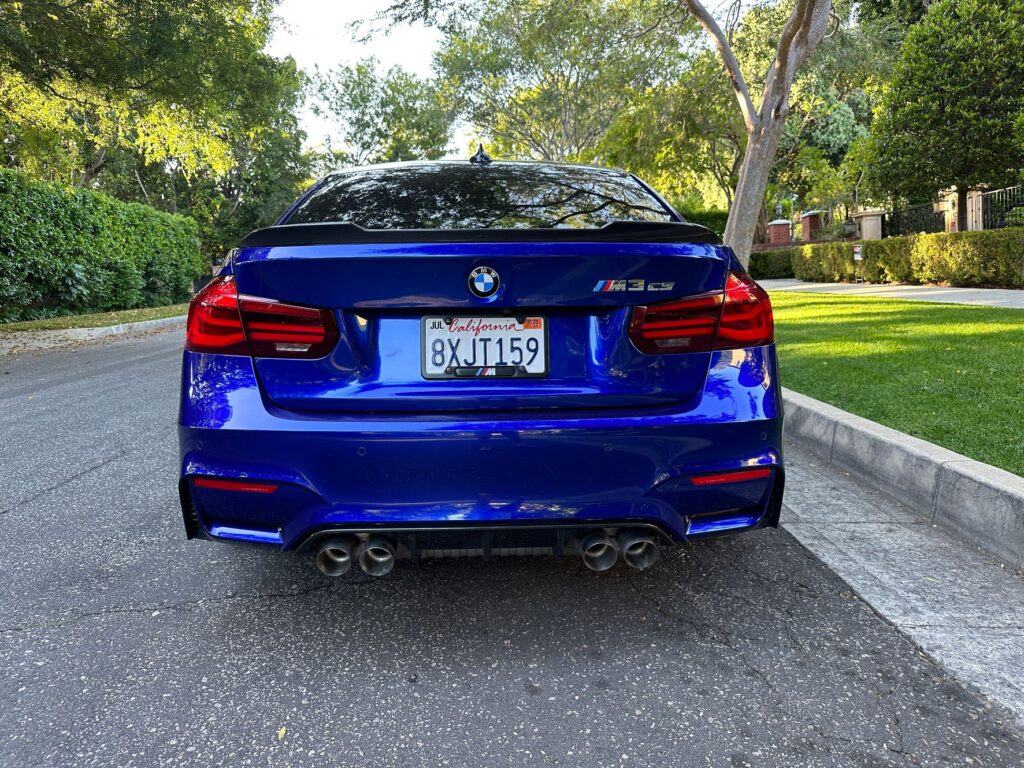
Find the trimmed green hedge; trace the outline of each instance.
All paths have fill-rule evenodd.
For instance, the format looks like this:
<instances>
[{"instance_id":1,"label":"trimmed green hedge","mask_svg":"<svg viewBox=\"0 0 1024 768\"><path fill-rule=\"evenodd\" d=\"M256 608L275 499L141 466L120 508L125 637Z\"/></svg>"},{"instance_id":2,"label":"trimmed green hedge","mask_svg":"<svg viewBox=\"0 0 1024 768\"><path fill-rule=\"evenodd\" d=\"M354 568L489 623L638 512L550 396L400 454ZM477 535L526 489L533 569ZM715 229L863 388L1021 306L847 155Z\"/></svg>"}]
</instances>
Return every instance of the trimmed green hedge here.
<instances>
[{"instance_id":1,"label":"trimmed green hedge","mask_svg":"<svg viewBox=\"0 0 1024 768\"><path fill-rule=\"evenodd\" d=\"M189 299L192 281L205 273L208 267L201 255L197 223L186 217L164 213L142 204L121 202L102 194L81 190L74 191L30 179L14 171L0 169L0 322L33 319L49 316L166 305Z\"/></svg>"},{"instance_id":2,"label":"trimmed green hedge","mask_svg":"<svg viewBox=\"0 0 1024 768\"><path fill-rule=\"evenodd\" d=\"M728 217L728 211L715 209L703 210L689 210L683 209L679 211L686 221L704 226L716 234L720 237L723 235Z\"/></svg>"},{"instance_id":3,"label":"trimmed green hedge","mask_svg":"<svg viewBox=\"0 0 1024 768\"><path fill-rule=\"evenodd\" d=\"M753 252L750 259L749 271L755 279L769 279L794 278L793 259L796 248L782 248L763 251Z\"/></svg>"},{"instance_id":4,"label":"trimmed green hedge","mask_svg":"<svg viewBox=\"0 0 1024 768\"><path fill-rule=\"evenodd\" d=\"M751 259L751 274L758 279L792 276L806 281L825 282L852 281L858 276L870 282L931 283L946 283L953 286L1024 288L1024 228L1011 227L1006 229L971 232L911 235L863 242L863 263L854 264L851 242L834 242L816 243L755 253ZM783 274L787 260L790 266L790 274Z\"/></svg>"}]
</instances>

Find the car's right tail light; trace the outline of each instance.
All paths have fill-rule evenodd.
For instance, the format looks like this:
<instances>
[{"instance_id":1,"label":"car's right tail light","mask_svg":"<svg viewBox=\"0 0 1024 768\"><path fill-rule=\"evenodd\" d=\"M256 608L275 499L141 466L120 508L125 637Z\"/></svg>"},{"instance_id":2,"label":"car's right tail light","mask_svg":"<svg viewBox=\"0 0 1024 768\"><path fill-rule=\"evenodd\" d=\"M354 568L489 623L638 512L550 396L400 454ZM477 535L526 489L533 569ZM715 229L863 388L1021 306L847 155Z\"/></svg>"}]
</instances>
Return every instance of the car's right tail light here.
<instances>
[{"instance_id":1,"label":"car's right tail light","mask_svg":"<svg viewBox=\"0 0 1024 768\"><path fill-rule=\"evenodd\" d=\"M233 275L215 277L191 302L188 315L185 348L191 351L269 357L285 357L311 359L325 356L338 342L338 330L333 314L330 310L288 304L269 299L238 294Z\"/></svg>"},{"instance_id":2,"label":"car's right tail light","mask_svg":"<svg viewBox=\"0 0 1024 768\"><path fill-rule=\"evenodd\" d=\"M766 345L774 342L774 324L770 300L766 292L747 274L729 271L724 290L658 304L634 307L630 323L629 336L634 345L642 352L649 354L696 352L733 349Z\"/></svg>"}]
</instances>

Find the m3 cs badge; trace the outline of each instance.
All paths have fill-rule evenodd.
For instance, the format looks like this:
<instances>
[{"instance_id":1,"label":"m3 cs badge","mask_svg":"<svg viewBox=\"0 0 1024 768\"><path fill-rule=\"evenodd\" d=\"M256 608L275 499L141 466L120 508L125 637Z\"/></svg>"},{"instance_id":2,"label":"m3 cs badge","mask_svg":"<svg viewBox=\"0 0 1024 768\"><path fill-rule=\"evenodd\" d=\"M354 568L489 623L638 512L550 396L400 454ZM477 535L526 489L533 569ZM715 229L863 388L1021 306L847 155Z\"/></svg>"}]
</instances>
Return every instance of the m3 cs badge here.
<instances>
[{"instance_id":1,"label":"m3 cs badge","mask_svg":"<svg viewBox=\"0 0 1024 768\"><path fill-rule=\"evenodd\" d=\"M599 280L593 290L593 292L631 292L654 291L668 291L672 290L674 286L674 282L658 282L652 281L648 282L643 279L624 279L620 280Z\"/></svg>"}]
</instances>

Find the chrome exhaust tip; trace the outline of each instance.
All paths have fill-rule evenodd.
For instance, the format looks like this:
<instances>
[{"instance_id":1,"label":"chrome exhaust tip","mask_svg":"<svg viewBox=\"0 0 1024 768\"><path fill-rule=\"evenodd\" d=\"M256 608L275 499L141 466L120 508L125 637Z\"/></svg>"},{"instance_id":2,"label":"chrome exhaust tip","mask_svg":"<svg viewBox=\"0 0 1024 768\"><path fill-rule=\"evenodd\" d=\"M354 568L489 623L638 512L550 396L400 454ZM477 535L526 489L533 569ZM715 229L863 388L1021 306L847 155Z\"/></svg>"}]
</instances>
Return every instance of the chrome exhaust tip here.
<instances>
[{"instance_id":1,"label":"chrome exhaust tip","mask_svg":"<svg viewBox=\"0 0 1024 768\"><path fill-rule=\"evenodd\" d=\"M396 554L395 545L387 538L376 536L372 536L359 545L355 555L360 567L367 575L378 577L386 575L394 568Z\"/></svg>"},{"instance_id":2,"label":"chrome exhaust tip","mask_svg":"<svg viewBox=\"0 0 1024 768\"><path fill-rule=\"evenodd\" d=\"M634 569L641 570L649 568L660 558L660 548L654 536L646 531L634 530L628 530L618 534L617 541L625 563Z\"/></svg>"},{"instance_id":3,"label":"chrome exhaust tip","mask_svg":"<svg viewBox=\"0 0 1024 768\"><path fill-rule=\"evenodd\" d=\"M315 563L320 572L327 576L338 577L347 573L351 567L356 543L354 538L335 536L324 540L318 547L315 557Z\"/></svg>"},{"instance_id":4,"label":"chrome exhaust tip","mask_svg":"<svg viewBox=\"0 0 1024 768\"><path fill-rule=\"evenodd\" d=\"M603 533L593 533L583 538L579 545L580 553L584 563L589 569L599 572L610 569L618 559L619 548L615 539Z\"/></svg>"}]
</instances>

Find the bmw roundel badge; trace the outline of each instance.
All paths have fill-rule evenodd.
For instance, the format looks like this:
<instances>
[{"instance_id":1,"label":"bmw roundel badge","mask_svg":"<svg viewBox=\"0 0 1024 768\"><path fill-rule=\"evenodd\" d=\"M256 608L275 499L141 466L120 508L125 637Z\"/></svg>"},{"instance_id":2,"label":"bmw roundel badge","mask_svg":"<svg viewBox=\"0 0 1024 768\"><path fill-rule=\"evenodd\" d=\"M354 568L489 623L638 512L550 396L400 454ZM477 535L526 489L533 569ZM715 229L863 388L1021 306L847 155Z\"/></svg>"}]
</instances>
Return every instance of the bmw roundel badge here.
<instances>
[{"instance_id":1,"label":"bmw roundel badge","mask_svg":"<svg viewBox=\"0 0 1024 768\"><path fill-rule=\"evenodd\" d=\"M472 270L469 275L468 282L470 291L476 296L482 298L488 298L494 295L497 291L500 285L500 279L498 273L492 268L485 266L481 266Z\"/></svg>"}]
</instances>

